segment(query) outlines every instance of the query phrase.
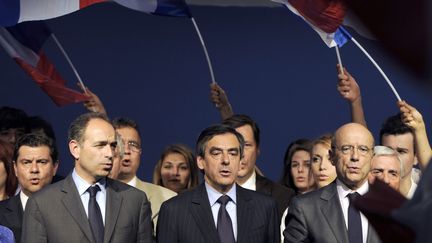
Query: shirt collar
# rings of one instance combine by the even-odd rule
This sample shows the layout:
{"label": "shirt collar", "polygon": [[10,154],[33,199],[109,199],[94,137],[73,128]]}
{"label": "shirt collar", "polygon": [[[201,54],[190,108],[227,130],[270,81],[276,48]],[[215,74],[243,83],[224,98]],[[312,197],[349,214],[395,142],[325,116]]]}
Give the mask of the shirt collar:
{"label": "shirt collar", "polygon": [[246,183],[244,183],[239,186],[243,186],[242,187],[250,190],[254,190],[255,192],[256,188],[256,174],[255,169],[252,174],[245,182]]}
{"label": "shirt collar", "polygon": [[137,183],[137,178],[135,175],[127,184],[133,187],[136,187]]}
{"label": "shirt collar", "polygon": [[24,212],[25,208],[25,207],[29,197],[27,195],[26,196],[22,190],[21,190],[19,194],[19,195],[21,202],[23,210]]}
{"label": "shirt collar", "polygon": [[223,194],[217,191],[213,188],[206,182],[205,181],[205,185],[209,200],[210,204],[210,206],[213,206],[219,198],[223,195],[228,195],[234,203],[235,205],[236,203],[236,184],[234,184],[230,190],[225,194]]}
{"label": "shirt collar", "polygon": [[356,190],[352,190],[349,188],[343,183],[338,178],[336,181],[338,194],[340,195],[340,198],[344,198],[349,194],[355,192],[360,193],[358,194],[363,195],[367,193],[369,189],[369,184],[367,180],[363,183],[363,185]]}
{"label": "shirt collar", "polygon": [[[72,177],[77,188],[78,192],[80,196],[84,194],[90,186],[94,186],[90,184],[77,174],[76,170],[74,169],[72,173]],[[104,176],[103,178],[96,182],[95,185],[98,185],[100,188],[102,193],[105,193],[106,187],[106,179]]]}

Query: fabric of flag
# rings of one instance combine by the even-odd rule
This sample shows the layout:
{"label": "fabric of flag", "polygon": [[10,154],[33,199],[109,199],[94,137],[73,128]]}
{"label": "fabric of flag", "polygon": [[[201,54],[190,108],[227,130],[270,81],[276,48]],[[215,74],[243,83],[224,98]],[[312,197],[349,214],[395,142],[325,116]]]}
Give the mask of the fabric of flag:
{"label": "fabric of flag", "polygon": [[315,30],[328,47],[343,46],[351,37],[347,31],[341,27],[347,12],[347,8],[343,0],[271,0],[280,3],[284,5],[292,12],[301,18],[310,25],[313,30]]}
{"label": "fabric of flag", "polygon": [[76,103],[88,100],[88,97],[81,93],[66,87],[66,82],[55,69],[54,65],[49,60],[42,50],[42,46],[51,35],[51,32],[44,22],[40,21],[34,21],[30,22],[22,23],[15,26],[6,28],[0,26],[0,45],[2,45],[6,51],[24,70],[28,74],[32,77],[37,84],[39,86],[47,93],[56,105],[61,106],[73,103]]}
{"label": "fabric of flag", "polygon": [[18,23],[28,21],[49,19],[65,15],[77,11],[93,4],[105,2],[115,2],[125,7],[146,13],[158,15],[184,17],[191,17],[188,7],[184,0],[0,0],[0,26],[12,26]]}

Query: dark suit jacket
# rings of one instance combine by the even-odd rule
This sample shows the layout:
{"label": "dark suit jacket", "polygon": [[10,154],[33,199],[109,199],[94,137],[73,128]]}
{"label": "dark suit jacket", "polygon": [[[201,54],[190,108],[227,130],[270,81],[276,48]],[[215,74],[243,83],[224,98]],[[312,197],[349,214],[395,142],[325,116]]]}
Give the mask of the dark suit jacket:
{"label": "dark suit jacket", "polygon": [[[208,197],[204,183],[194,189],[183,193],[163,203],[159,213],[159,217],[157,227],[157,242],[162,243],[219,243],[218,235],[212,214]],[[277,207],[275,201],[269,197],[237,186],[237,243],[280,243],[280,231],[277,212]]]}
{"label": "dark suit jacket", "polygon": [[257,172],[256,177],[256,191],[271,196],[276,201],[278,209],[279,221],[279,223],[284,212],[287,208],[291,200],[295,195],[295,193],[292,189],[285,187],[270,180],[262,176],[260,176]]}
{"label": "dark suit jacket", "polygon": [[19,194],[6,200],[0,202],[0,225],[6,226],[7,227],[13,231],[15,237],[15,241],[18,243],[21,241],[21,232],[23,215],[23,211],[21,202]]}
{"label": "dark suit jacket", "polygon": [[[288,210],[288,214],[286,218],[286,227],[283,234],[286,242],[308,242],[331,243],[348,243],[348,234],[343,215],[341,205],[339,200],[335,181],[329,185],[318,190],[293,198]],[[368,243],[378,243],[380,241],[375,231],[369,224],[367,240]]]}
{"label": "dark suit jacket", "polygon": [[[22,242],[30,242],[34,243],[41,242],[74,242],[87,243],[94,242],[89,222],[81,200],[71,175],[70,174],[67,178],[57,183],[47,186],[41,190],[33,194],[28,201],[25,209],[22,233]],[[104,243],[147,242],[152,242],[151,212],[150,205],[144,192],[117,181],[107,178],[106,185],[106,201],[105,224]]]}

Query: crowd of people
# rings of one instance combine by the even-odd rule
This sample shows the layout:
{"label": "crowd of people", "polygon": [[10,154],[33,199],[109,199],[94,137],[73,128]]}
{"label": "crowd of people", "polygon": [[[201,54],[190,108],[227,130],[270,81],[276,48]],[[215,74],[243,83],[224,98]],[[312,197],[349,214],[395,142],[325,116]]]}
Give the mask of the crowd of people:
{"label": "crowd of people", "polygon": [[390,117],[383,123],[379,136],[379,145],[374,141],[374,137],[368,129],[362,106],[360,87],[346,69],[340,70],[338,66],[338,92],[350,104],[352,122],[341,126],[332,134],[326,134],[314,139],[299,138],[288,145],[284,158],[281,162],[282,174],[278,183],[269,179],[259,170],[260,132],[258,124],[248,115],[235,114],[224,90],[217,84],[211,84],[211,99],[221,116],[221,123],[204,128],[196,142],[195,152],[183,144],[171,144],[164,149],[154,167],[152,183],[142,181],[137,174],[141,161],[141,132],[137,122],[125,117],[110,119],[100,99],[86,87],[82,87],[90,99],[83,104],[89,110],[71,122],[68,132],[68,149],[74,161],[74,168],[69,175],[55,175],[60,166],[55,135],[50,124],[40,117],[29,117],[24,111],[9,107],[0,107],[0,232],[8,232],[16,242],[237,242],[358,242],[364,243],[381,242],[380,235],[364,215],[352,203],[369,191],[370,186],[378,180],[407,199],[413,197],[419,181],[432,156],[424,122],[421,113],[404,101],[398,103],[400,113]]}

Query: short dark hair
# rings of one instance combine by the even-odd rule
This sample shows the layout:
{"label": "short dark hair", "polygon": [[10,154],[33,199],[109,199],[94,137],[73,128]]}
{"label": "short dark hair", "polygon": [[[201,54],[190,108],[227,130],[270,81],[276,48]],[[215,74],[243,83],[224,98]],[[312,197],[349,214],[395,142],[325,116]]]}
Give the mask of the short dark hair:
{"label": "short dark hair", "polygon": [[235,129],[241,127],[245,125],[247,125],[251,126],[253,133],[255,142],[257,146],[258,147],[259,147],[260,141],[260,130],[256,122],[250,117],[246,115],[240,114],[236,114],[224,120],[222,124],[227,125]]}
{"label": "short dark hair", "polygon": [[382,142],[382,137],[385,135],[400,135],[404,134],[409,133],[413,134],[413,130],[405,124],[402,122],[401,115],[399,112],[398,114],[388,117],[384,123],[383,124],[380,131],[380,145]]}
{"label": "short dark hair", "polygon": [[19,156],[19,150],[22,146],[37,147],[46,146],[49,148],[50,152],[50,156],[53,162],[54,163],[58,163],[58,152],[57,148],[52,139],[44,135],[43,135],[31,133],[24,135],[20,137],[15,145],[13,155],[13,160],[16,164],[17,159]]}
{"label": "short dark hair", "polygon": [[23,128],[25,131],[27,124],[27,115],[23,110],[11,107],[4,106],[0,108],[0,131],[1,131],[13,128]]}
{"label": "short dark hair", "polygon": [[114,121],[112,122],[115,129],[124,128],[128,128],[126,127],[132,128],[136,130],[140,138],[141,138],[141,135],[140,130],[138,125],[134,120],[124,117],[118,117],[112,120]]}
{"label": "short dark hair", "polygon": [[90,120],[96,119],[100,119],[112,124],[111,122],[106,115],[101,113],[89,112],[90,113],[85,113],[77,117],[70,125],[68,131],[68,141],[75,140],[79,142],[82,142],[85,130]]}
{"label": "short dark hair", "polygon": [[220,135],[230,133],[236,136],[236,137],[240,144],[239,150],[240,152],[240,158],[244,157],[243,156],[244,148],[244,143],[245,143],[242,135],[236,131],[233,127],[222,124],[218,124],[209,127],[203,130],[199,136],[197,140],[196,147],[196,152],[197,156],[204,157],[205,153],[205,149],[209,140],[218,135]]}

